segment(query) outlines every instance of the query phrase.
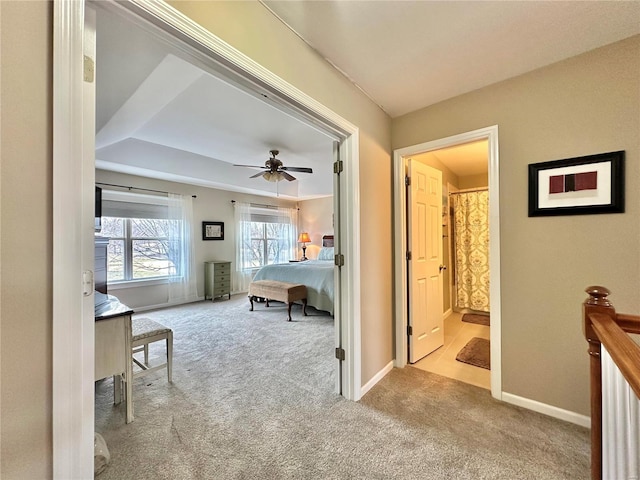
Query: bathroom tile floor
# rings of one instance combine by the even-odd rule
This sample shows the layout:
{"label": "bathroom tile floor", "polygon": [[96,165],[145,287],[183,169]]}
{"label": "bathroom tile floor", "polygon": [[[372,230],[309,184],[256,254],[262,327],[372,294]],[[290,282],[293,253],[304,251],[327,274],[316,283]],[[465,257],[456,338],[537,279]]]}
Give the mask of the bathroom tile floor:
{"label": "bathroom tile floor", "polygon": [[480,387],[490,389],[490,371],[486,369],[456,361],[457,353],[474,337],[490,339],[490,327],[461,321],[462,314],[454,312],[444,319],[444,330],[445,336],[444,345],[424,358],[414,364],[413,367],[454,379]]}

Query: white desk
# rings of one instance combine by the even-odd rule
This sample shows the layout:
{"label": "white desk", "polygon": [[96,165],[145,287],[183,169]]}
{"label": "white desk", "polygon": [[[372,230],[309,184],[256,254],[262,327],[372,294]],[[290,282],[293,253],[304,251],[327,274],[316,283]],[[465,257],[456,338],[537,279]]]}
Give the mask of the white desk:
{"label": "white desk", "polygon": [[108,300],[97,306],[95,313],[95,381],[111,376],[114,376],[114,404],[122,402],[122,396],[121,381],[125,384],[124,399],[126,403],[126,423],[130,423],[134,420],[133,409],[132,386],[133,373],[132,360],[132,349],[131,345],[132,335],[131,315],[134,311],[118,301],[116,297],[108,296]]}

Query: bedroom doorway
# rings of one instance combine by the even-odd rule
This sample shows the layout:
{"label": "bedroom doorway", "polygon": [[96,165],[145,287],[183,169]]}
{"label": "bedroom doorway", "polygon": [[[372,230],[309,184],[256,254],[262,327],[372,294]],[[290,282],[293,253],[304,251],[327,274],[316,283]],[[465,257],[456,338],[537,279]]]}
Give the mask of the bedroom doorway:
{"label": "bedroom doorway", "polygon": [[[336,304],[336,348],[344,351],[335,361],[342,380],[342,395],[352,401],[360,398],[360,293],[358,275],[360,268],[358,188],[358,128],[231,47],[169,7],[133,2],[102,2],[98,4],[59,1],[54,3],[54,149],[54,208],[53,238],[66,238],[68,242],[57,244],[53,254],[54,285],[69,285],[81,278],[90,279],[93,268],[93,235],[94,131],[83,122],[83,109],[95,104],[95,90],[91,79],[95,60],[90,45],[95,39],[95,24],[85,24],[85,10],[90,20],[94,7],[114,9],[149,29],[158,29],[181,48],[189,51],[213,72],[238,83],[239,88],[250,89],[256,97],[263,98],[297,118],[327,132],[339,141],[342,156],[339,170],[339,202],[334,211],[340,214],[335,225],[335,235],[340,239],[337,254],[345,256],[340,271],[340,302]],[[58,288],[53,291],[53,442],[54,476],[62,478],[86,478],[93,474],[93,343],[94,317],[86,306],[93,303],[90,287],[81,302],[76,288]],[[84,34],[89,34],[89,40],[83,43]],[[88,75],[83,83],[82,71]]]}
{"label": "bedroom doorway", "polygon": [[[490,383],[492,395],[496,398],[501,399],[501,371],[500,364],[501,352],[500,345],[501,333],[500,310],[500,261],[499,236],[498,127],[494,126],[394,151],[394,177],[395,243],[396,247],[394,255],[396,278],[395,290],[396,304],[396,355],[395,366],[402,368],[408,363],[408,319],[409,313],[407,276],[409,260],[406,259],[408,218],[407,213],[407,196],[405,188],[405,178],[408,161],[439,150],[481,141],[486,141],[488,155],[489,217],[490,257],[489,261],[491,326],[489,335],[490,339],[490,356],[491,364]],[[446,266],[447,279],[444,284],[450,286],[442,297],[445,302],[445,313],[460,316],[462,312],[454,313],[455,295],[449,290],[456,286],[450,279],[455,273],[455,264],[451,265],[453,245],[443,238],[443,250],[449,259]],[[443,203],[449,206],[442,216],[445,233],[448,237],[452,234],[451,221],[450,194],[448,190],[442,197]]]}

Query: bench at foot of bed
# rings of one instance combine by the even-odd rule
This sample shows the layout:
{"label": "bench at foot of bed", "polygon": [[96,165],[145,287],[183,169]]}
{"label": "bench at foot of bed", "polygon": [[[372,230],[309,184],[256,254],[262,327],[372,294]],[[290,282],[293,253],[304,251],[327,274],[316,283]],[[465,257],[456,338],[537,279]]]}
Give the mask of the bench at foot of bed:
{"label": "bench at foot of bed", "polygon": [[301,301],[303,306],[303,312],[306,317],[306,313],[307,299],[307,290],[305,285],[284,282],[272,280],[258,280],[250,283],[249,288],[248,295],[251,306],[249,311],[253,311],[253,303],[256,298],[264,298],[266,301],[266,306],[269,307],[269,300],[273,300],[283,302],[288,305],[288,321],[291,321],[291,306],[296,301]]}

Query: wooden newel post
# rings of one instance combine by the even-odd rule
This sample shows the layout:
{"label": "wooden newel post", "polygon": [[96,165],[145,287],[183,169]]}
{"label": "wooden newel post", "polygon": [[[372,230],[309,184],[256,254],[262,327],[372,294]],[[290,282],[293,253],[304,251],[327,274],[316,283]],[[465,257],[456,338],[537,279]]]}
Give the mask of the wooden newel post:
{"label": "wooden newel post", "polygon": [[590,389],[591,411],[591,480],[601,480],[602,476],[602,386],[601,363],[601,343],[593,328],[589,315],[595,313],[604,313],[615,318],[616,314],[613,306],[607,298],[610,292],[607,288],[599,286],[589,286],[584,290],[590,295],[583,304],[583,329],[588,345],[588,351],[590,358]]}

